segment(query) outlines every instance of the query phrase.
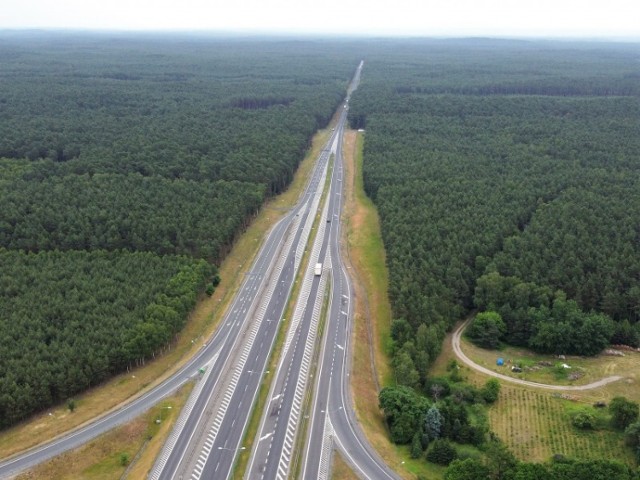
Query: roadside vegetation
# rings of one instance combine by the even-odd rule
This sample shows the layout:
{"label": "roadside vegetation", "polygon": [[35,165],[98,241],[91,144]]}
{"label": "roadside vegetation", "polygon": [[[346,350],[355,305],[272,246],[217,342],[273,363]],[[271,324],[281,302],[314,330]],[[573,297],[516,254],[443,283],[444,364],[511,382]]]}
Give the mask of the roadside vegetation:
{"label": "roadside vegetation", "polygon": [[[445,382],[428,372],[439,353],[447,330],[476,309],[482,312],[470,333],[477,343],[492,349],[505,343],[546,353],[570,355],[595,355],[611,342],[638,345],[639,296],[635,283],[640,274],[637,221],[640,211],[640,166],[637,161],[640,103],[635,50],[624,45],[529,43],[487,40],[443,41],[397,42],[392,53],[382,48],[366,57],[361,85],[352,98],[349,118],[352,127],[365,129],[363,178],[365,190],[378,209],[389,271],[389,295],[392,307],[391,338],[393,381],[381,390],[379,399],[393,442],[407,446],[416,458],[446,465],[462,452],[462,458],[477,458],[492,478],[506,478],[507,472],[522,468],[509,451],[505,439],[492,432],[488,412],[493,410],[489,382],[468,384],[457,377],[458,367],[452,367]],[[630,474],[626,466],[568,463],[564,466],[544,466],[552,477],[562,469],[573,472],[589,468],[620,479]],[[436,408],[442,416],[440,438],[427,432],[428,412]],[[622,438],[615,432],[589,447],[593,453],[604,445],[617,448],[608,438]],[[590,416],[579,415],[577,421],[591,422]],[[512,466],[496,470],[503,459]],[[575,458],[594,459],[587,454]]]}
{"label": "roadside vegetation", "polygon": [[101,436],[81,447],[59,456],[17,476],[15,480],[73,480],[77,479],[90,480],[138,479],[145,478],[152,467],[155,458],[172,428],[191,390],[191,384],[185,386],[173,396],[165,399],[140,417]]}
{"label": "roadside vegetation", "polygon": [[331,471],[331,480],[358,480],[358,478],[352,471],[347,463],[343,459],[340,454],[336,452],[333,457],[333,465]]}
{"label": "roadside vegetation", "polygon": [[388,275],[378,213],[374,205],[364,192],[362,175],[364,134],[351,130],[346,130],[344,148],[346,198],[344,220],[346,228],[342,231],[347,245],[346,262],[355,290],[353,350],[354,348],[351,382],[352,393],[357,418],[368,440],[385,461],[390,466],[403,478],[413,480],[417,477],[428,478],[441,478],[445,467],[411,458],[409,446],[391,444],[384,416],[378,405],[378,393],[381,388],[395,383],[390,357],[392,343],[390,334],[391,308],[388,296]]}

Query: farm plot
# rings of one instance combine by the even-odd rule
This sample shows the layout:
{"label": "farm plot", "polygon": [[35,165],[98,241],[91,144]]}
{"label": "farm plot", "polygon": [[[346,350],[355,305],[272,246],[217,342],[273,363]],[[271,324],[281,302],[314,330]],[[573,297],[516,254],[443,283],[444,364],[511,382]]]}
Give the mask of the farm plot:
{"label": "farm plot", "polygon": [[[502,382],[498,400],[488,411],[490,429],[505,442],[511,451],[521,460],[542,462],[557,454],[583,459],[610,458],[633,464],[632,450],[624,445],[623,435],[610,429],[607,424],[608,414],[606,410],[592,410],[598,418],[598,429],[591,431],[582,431],[574,427],[571,422],[572,415],[575,411],[587,408],[599,401],[609,402],[614,396],[623,396],[636,401],[640,400],[640,389],[635,378],[640,360],[640,354],[630,354],[623,357],[610,357],[604,356],[588,359],[579,359],[587,362],[582,366],[588,371],[589,379],[614,374],[623,374],[625,378],[601,388],[580,392],[572,392],[571,400],[557,398],[559,393]],[[430,370],[430,376],[448,376],[447,365],[456,357],[451,346],[451,334],[444,341],[442,351]],[[479,349],[485,356],[480,355],[463,340],[462,350],[473,360],[491,368],[489,361],[495,366],[496,354],[505,354],[504,350],[499,352]],[[461,366],[460,375],[466,381],[480,387],[489,377],[466,366]],[[538,358],[523,350],[516,356],[514,351],[513,359],[519,358],[536,362],[544,359]],[[549,383],[560,383],[561,381],[549,379]],[[572,358],[572,363],[579,360]]]}
{"label": "farm plot", "polygon": [[614,458],[627,463],[632,462],[631,449],[625,448],[622,434],[606,429],[591,431],[581,431],[572,426],[570,413],[583,401],[590,406],[589,398],[577,398],[578,402],[554,398],[550,392],[528,389],[503,383],[499,400],[489,411],[491,429],[502,439],[519,459],[531,461],[545,461],[555,454],[581,459],[601,458],[605,451],[608,458]]}

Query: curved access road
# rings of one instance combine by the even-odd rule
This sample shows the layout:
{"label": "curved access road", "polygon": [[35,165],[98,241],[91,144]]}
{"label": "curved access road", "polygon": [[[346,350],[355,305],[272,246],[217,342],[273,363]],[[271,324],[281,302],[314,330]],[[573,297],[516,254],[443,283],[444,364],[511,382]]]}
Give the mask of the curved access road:
{"label": "curved access road", "polygon": [[462,333],[470,320],[465,320],[455,331],[452,337],[452,345],[455,355],[466,365],[482,373],[513,383],[528,386],[552,390],[567,391],[583,391],[598,388],[624,378],[618,375],[606,377],[594,382],[584,385],[572,386],[574,385],[553,385],[523,380],[495,372],[474,362],[468,357],[464,353],[461,349],[460,344],[460,340]]}

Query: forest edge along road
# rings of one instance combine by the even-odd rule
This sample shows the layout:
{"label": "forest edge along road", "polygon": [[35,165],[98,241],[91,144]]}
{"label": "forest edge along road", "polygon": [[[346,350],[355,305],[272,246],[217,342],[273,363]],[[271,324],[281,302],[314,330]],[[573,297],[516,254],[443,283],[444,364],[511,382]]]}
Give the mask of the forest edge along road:
{"label": "forest edge along road", "polygon": [[455,355],[466,365],[480,372],[505,381],[522,385],[552,390],[562,390],[581,391],[594,389],[622,379],[623,377],[616,375],[603,378],[589,384],[576,386],[556,385],[544,384],[510,377],[493,371],[476,363],[464,354],[460,346],[460,339],[463,332],[470,320],[468,319],[457,328],[452,336],[452,345]]}

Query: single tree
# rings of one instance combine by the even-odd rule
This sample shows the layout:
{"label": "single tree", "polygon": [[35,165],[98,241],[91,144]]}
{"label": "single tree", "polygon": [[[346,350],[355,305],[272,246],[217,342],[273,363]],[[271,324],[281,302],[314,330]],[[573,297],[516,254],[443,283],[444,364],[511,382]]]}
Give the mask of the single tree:
{"label": "single tree", "polygon": [[588,429],[594,429],[596,425],[596,419],[592,412],[584,411],[580,411],[573,416],[572,420],[572,424],[577,428],[585,430]]}
{"label": "single tree", "polygon": [[637,421],[640,411],[638,403],[629,400],[624,397],[616,397],[609,403],[609,410],[612,416],[611,419],[612,425],[616,428],[622,430],[626,429],[629,425]]}
{"label": "single tree", "polygon": [[442,415],[436,405],[432,405],[427,412],[424,423],[425,431],[430,440],[435,440],[440,438],[441,431],[444,420]]}
{"label": "single tree", "polygon": [[498,380],[493,377],[486,382],[484,386],[481,390],[481,394],[484,400],[488,403],[494,403],[498,398],[500,390],[500,384]]}
{"label": "single tree", "polygon": [[419,458],[422,454],[423,452],[421,438],[421,434],[418,430],[414,435],[412,442],[411,451],[411,458],[415,459]]}
{"label": "single tree", "polygon": [[457,458],[457,452],[454,446],[446,439],[439,439],[432,442],[432,443],[428,452],[427,451],[426,459],[431,462],[441,465],[448,465]]}

